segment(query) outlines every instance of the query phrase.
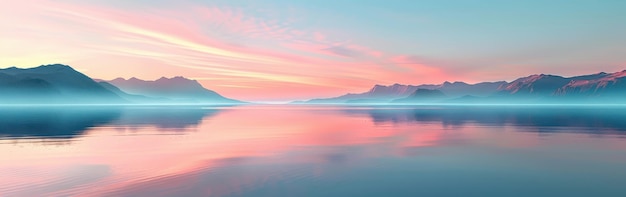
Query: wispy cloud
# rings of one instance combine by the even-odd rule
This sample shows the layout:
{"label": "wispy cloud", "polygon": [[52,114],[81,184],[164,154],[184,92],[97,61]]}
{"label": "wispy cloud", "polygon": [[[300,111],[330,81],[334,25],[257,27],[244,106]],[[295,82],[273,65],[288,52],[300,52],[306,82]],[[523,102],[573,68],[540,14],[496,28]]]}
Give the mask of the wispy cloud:
{"label": "wispy cloud", "polygon": [[[443,75],[442,71],[429,66],[416,63],[412,66],[395,64],[411,59],[401,59],[391,54],[352,42],[349,38],[340,37],[315,29],[297,28],[293,20],[254,15],[241,8],[187,3],[177,4],[172,7],[151,7],[144,9],[125,9],[99,4],[76,4],[46,1],[27,1],[12,4],[12,11],[1,15],[4,26],[1,36],[12,46],[0,48],[3,52],[12,50],[18,46],[23,46],[24,53],[14,55],[18,59],[7,61],[2,64],[23,64],[17,66],[31,66],[52,61],[63,63],[81,63],[73,66],[86,70],[88,74],[98,78],[130,77],[155,78],[162,76],[180,75],[197,77],[205,86],[232,97],[252,100],[293,99],[333,95],[367,89],[373,84],[399,82],[410,83],[417,74],[439,77]],[[7,25],[9,15],[16,18],[12,23]],[[438,80],[431,76],[428,80]],[[10,10],[4,7],[3,11]]]}

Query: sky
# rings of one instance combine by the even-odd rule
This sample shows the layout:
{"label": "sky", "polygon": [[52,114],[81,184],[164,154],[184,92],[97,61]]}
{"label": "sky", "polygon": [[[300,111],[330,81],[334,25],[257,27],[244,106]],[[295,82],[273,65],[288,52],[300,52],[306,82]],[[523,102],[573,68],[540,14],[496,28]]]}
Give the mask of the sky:
{"label": "sky", "polygon": [[568,76],[601,72],[614,72],[626,69],[626,1],[618,0],[537,0],[515,1],[483,0],[328,0],[306,1],[280,0],[184,0],[180,1],[150,0],[125,1],[121,0],[1,0],[0,5],[0,68],[15,66],[24,68],[53,63],[67,64],[93,78],[110,80],[119,77],[152,80],[162,77],[182,76],[197,80],[205,87],[228,97],[248,101],[285,101],[337,96],[350,92],[364,92],[376,84],[437,84],[447,81],[462,81],[470,83],[485,81],[513,80],[519,77],[541,73]]}

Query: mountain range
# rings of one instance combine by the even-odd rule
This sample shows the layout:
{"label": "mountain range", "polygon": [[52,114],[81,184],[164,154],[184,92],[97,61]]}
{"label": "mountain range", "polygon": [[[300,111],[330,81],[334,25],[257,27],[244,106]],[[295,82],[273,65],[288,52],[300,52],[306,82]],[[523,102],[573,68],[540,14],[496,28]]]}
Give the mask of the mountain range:
{"label": "mountain range", "polygon": [[146,81],[134,78],[127,80],[120,78],[111,81],[95,80],[75,70],[69,66],[60,64],[52,64],[26,69],[12,67],[0,70],[0,103],[5,104],[121,104],[144,103],[192,103],[215,104],[237,104],[242,102],[224,97],[213,91],[206,89],[196,81],[182,77],[166,78],[161,78],[155,81]]}
{"label": "mountain range", "polygon": [[240,103],[242,102],[232,99],[226,98],[214,91],[204,88],[201,84],[194,80],[192,80],[179,76],[171,78],[162,77],[154,81],[147,81],[135,78],[134,77],[129,79],[118,78],[109,81],[97,80],[101,83],[107,83],[114,87],[116,87],[123,92],[132,95],[140,95],[144,98],[134,97],[126,97],[130,100],[147,102],[146,101],[172,102],[177,103],[194,103],[198,102],[207,103]]}
{"label": "mountain range", "polygon": [[[361,93],[352,93],[330,98],[313,99],[306,101],[298,101],[293,103],[318,104],[351,104],[355,103],[366,104],[384,104],[388,103],[401,104],[442,103],[626,103],[626,70],[620,72],[608,73],[603,72],[586,75],[570,77],[542,74],[537,74],[519,78],[510,82],[501,81],[470,84],[463,82],[446,82],[439,84],[407,85],[399,84],[387,85],[374,85],[369,91]],[[243,102],[225,97],[214,91],[205,88],[196,81],[179,76],[171,78],[163,77],[153,81],[142,80],[133,77],[129,79],[117,78],[109,81],[91,78],[75,70],[69,66],[60,64],[52,64],[26,69],[12,67],[0,70],[0,104],[131,104],[136,103],[167,104],[197,103],[208,104],[239,104]]]}
{"label": "mountain range", "polygon": [[462,82],[452,82],[446,82],[436,85],[432,84],[416,85],[409,85],[395,84],[388,86],[380,85],[376,85],[367,92],[355,94],[348,94],[331,98],[313,99],[298,103],[345,103],[388,102],[398,102],[394,100],[403,99],[406,101],[409,97],[418,97],[420,92],[425,93],[423,90],[437,90],[446,95],[446,97],[459,97],[467,95],[486,96],[496,93],[498,87],[499,87],[507,83],[503,81],[497,82],[488,82],[473,84],[469,84]]}
{"label": "mountain range", "polygon": [[108,90],[87,76],[65,65],[55,64],[51,65],[46,65],[33,68],[24,69],[13,67],[4,69],[0,69],[0,93],[0,102],[5,103],[124,103],[128,102],[116,94]]}
{"label": "mountain range", "polygon": [[293,102],[297,103],[321,104],[362,103],[404,103],[408,104],[421,103],[626,103],[626,70],[620,72],[610,73],[603,72],[594,74],[570,77],[565,77],[554,75],[539,74],[522,77],[510,82],[501,81],[470,84],[462,82],[445,82],[441,84],[409,85],[395,84],[387,86],[383,85],[376,85],[367,92],[346,94],[338,97],[315,99]]}

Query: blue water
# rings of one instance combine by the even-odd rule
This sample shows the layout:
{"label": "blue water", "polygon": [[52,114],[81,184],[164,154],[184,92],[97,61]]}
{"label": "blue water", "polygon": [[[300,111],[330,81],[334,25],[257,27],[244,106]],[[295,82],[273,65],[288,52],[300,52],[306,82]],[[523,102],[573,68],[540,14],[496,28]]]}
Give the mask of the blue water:
{"label": "blue water", "polygon": [[0,196],[292,196],[626,196],[626,107],[614,106],[328,106],[260,105],[256,106],[179,106],[21,107],[4,107],[0,109]]}

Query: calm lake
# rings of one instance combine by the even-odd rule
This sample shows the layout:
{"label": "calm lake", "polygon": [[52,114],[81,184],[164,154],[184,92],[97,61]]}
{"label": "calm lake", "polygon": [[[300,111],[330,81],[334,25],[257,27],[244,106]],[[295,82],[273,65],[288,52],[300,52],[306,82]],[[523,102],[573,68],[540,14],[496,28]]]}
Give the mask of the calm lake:
{"label": "calm lake", "polygon": [[79,107],[0,107],[0,196],[285,196],[570,196],[626,196],[626,107],[603,106],[346,106],[259,105],[215,107],[189,106]]}

